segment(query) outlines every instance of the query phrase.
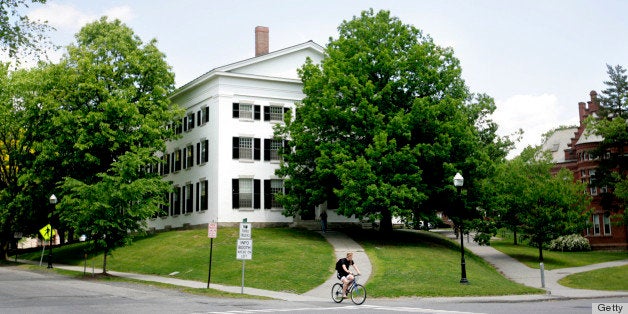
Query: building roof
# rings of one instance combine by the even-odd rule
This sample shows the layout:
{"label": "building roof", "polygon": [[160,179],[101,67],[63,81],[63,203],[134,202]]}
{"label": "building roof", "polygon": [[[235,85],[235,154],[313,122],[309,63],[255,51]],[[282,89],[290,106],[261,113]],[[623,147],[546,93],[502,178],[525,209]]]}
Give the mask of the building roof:
{"label": "building roof", "polygon": [[214,77],[219,75],[254,76],[260,79],[287,80],[292,80],[301,82],[295,70],[305,63],[305,59],[302,55],[303,52],[320,56],[321,60],[324,55],[324,48],[311,40],[306,42],[262,55],[215,68],[193,80],[185,84],[174,92],[172,96],[182,93],[193,88]]}
{"label": "building roof", "polygon": [[550,151],[552,155],[552,161],[555,163],[563,163],[567,161],[565,158],[565,150],[569,149],[569,145],[571,141],[578,129],[577,127],[571,127],[567,128],[559,129],[549,136],[542,146],[542,151]]}

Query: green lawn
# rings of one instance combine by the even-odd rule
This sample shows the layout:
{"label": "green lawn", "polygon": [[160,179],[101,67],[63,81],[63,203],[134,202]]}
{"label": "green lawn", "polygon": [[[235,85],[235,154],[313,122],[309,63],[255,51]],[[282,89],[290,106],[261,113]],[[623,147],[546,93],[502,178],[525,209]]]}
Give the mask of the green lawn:
{"label": "green lawn", "polygon": [[[527,287],[507,280],[485,261],[469,252],[465,253],[468,285],[460,285],[460,254],[458,244],[434,233],[400,230],[395,230],[392,237],[382,238],[378,232],[357,230],[347,233],[363,246],[373,265],[373,273],[367,285],[370,297],[424,296],[468,296],[542,293],[542,290]],[[245,286],[278,291],[303,293],[321,284],[334,272],[335,254],[330,244],[318,233],[304,230],[281,228],[255,228],[253,232],[253,259],[245,262]],[[165,276],[176,272],[176,278],[207,282],[210,242],[204,229],[165,232],[133,240],[132,245],[115,250],[108,260],[108,270],[150,274]],[[241,286],[242,262],[235,259],[238,228],[220,228],[213,242],[213,253],[211,283]],[[544,251],[546,255],[546,269],[568,267],[627,258],[626,253],[590,252],[576,254]],[[539,266],[535,259],[537,253],[536,249],[522,245],[514,247],[510,240],[494,242],[495,247],[520,259],[532,266]],[[83,266],[83,244],[76,244],[54,249],[54,262]],[[102,255],[88,256],[87,266],[102,267]],[[41,250],[18,257],[39,261]],[[586,289],[596,289],[587,284]]]}
{"label": "green lawn", "polygon": [[[543,250],[544,264],[544,268],[548,270],[583,266],[605,262],[619,260],[628,259],[628,252],[615,252],[599,251],[577,252],[560,252]],[[540,268],[538,256],[538,249],[522,243],[515,246],[512,239],[491,240],[491,246],[500,251],[507,254],[523,263],[529,267],[534,268]]]}
{"label": "green lawn", "polygon": [[[335,261],[335,255],[330,244],[318,233],[295,229],[273,228],[257,228],[252,231],[253,247],[253,259],[245,262],[245,286],[280,291],[303,293],[323,283],[332,273]],[[210,242],[205,229],[190,230],[165,232],[133,241],[132,245],[117,249],[107,258],[108,270],[168,276],[177,271],[176,278],[207,282],[209,265]],[[217,237],[213,242],[211,283],[240,286],[242,278],[242,261],[236,260],[236,244],[238,236],[238,228],[219,228]],[[84,266],[82,244],[65,246],[54,251],[54,262]],[[102,254],[88,257],[87,266],[92,265],[92,259],[97,268],[102,266]],[[40,251],[19,257],[39,261]]]}
{"label": "green lawn", "polygon": [[569,287],[581,289],[604,290],[617,291],[619,290],[628,291],[628,265],[623,265],[625,266],[606,268],[570,275],[560,280],[559,284]]}
{"label": "green lawn", "polygon": [[378,297],[425,296],[425,297],[446,296],[472,296],[495,295],[526,294],[542,293],[542,290],[528,287],[509,281],[501,275],[490,265],[480,258],[467,251],[465,255],[467,278],[470,284],[464,285],[460,284],[461,274],[460,248],[450,241],[434,233],[422,231],[406,231],[400,230],[394,232],[394,236],[388,239],[382,239],[378,233],[366,231],[351,235],[365,248],[373,266],[373,274],[366,286],[370,296]]}

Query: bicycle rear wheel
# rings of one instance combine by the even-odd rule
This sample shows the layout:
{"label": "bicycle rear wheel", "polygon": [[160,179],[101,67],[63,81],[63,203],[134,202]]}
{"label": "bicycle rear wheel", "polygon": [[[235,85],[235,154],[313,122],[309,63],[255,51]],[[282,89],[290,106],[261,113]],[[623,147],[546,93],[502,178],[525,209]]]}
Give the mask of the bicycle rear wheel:
{"label": "bicycle rear wheel", "polygon": [[331,291],[331,296],[334,302],[339,303],[341,303],[343,300],[342,293],[343,289],[343,285],[339,283],[337,283],[333,285]]}
{"label": "bicycle rear wheel", "polygon": [[354,304],[359,305],[365,302],[366,298],[366,289],[360,284],[356,284],[350,292],[350,297]]}

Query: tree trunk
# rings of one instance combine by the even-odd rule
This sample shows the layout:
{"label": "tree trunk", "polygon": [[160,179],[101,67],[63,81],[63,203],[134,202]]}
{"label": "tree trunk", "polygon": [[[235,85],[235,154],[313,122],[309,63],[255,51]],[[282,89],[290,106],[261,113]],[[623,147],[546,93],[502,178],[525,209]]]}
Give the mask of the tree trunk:
{"label": "tree trunk", "polygon": [[518,246],[517,237],[517,230],[515,230],[517,229],[513,230],[514,240],[513,244],[516,246],[517,244]]}
{"label": "tree trunk", "polygon": [[543,243],[541,242],[538,243],[539,251],[539,262],[542,263],[543,261],[543,254],[542,247]]}
{"label": "tree trunk", "polygon": [[106,275],[107,273],[106,269],[107,265],[107,260],[108,250],[109,250],[107,245],[104,250],[103,259],[103,270],[102,274]]}
{"label": "tree trunk", "polygon": [[0,242],[0,260],[7,260],[8,258],[8,247],[9,241],[6,241],[6,239],[1,239]]}
{"label": "tree trunk", "polygon": [[387,208],[386,210],[382,210],[382,215],[379,228],[381,233],[391,233],[392,231],[392,216],[389,210]]}

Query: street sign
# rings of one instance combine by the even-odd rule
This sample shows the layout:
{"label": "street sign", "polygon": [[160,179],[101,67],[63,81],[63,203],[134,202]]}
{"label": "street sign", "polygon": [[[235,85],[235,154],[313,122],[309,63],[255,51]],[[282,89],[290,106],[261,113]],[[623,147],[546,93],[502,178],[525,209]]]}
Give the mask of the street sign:
{"label": "street sign", "polygon": [[252,248],[253,244],[252,239],[238,239],[237,246],[237,259],[240,260],[251,260],[252,258]]}
{"label": "street sign", "polygon": [[251,223],[240,223],[240,227],[239,232],[240,230],[239,238],[242,239],[251,239]]}
{"label": "street sign", "polygon": [[212,239],[217,237],[217,223],[213,222],[210,222],[208,225],[208,238],[212,238]]}
{"label": "street sign", "polygon": [[54,235],[54,230],[52,230],[52,228],[50,224],[47,224],[47,225],[40,229],[39,231],[42,236],[46,241],[50,240],[52,235]]}

